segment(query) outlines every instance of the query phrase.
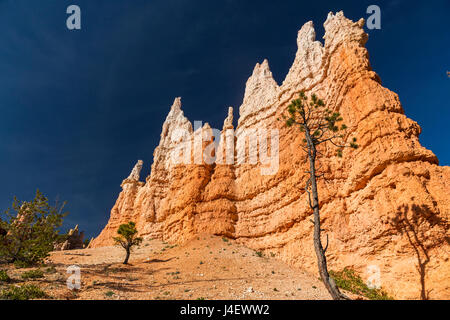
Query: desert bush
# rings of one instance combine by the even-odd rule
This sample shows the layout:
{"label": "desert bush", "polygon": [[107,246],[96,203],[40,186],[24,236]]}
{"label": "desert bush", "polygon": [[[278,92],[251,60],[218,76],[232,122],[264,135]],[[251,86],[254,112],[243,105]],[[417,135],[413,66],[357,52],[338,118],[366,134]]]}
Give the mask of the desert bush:
{"label": "desert bush", "polygon": [[107,291],[105,294],[105,296],[110,297],[114,296],[114,292],[112,291]]}
{"label": "desert bush", "polygon": [[57,202],[54,207],[50,205],[47,198],[37,189],[35,197],[32,201],[20,201],[15,197],[11,208],[0,214],[0,229],[7,231],[0,233],[0,256],[9,263],[13,263],[18,267],[25,267],[40,263],[48,256],[49,252],[53,250],[54,244],[58,237],[58,228],[62,225],[63,217],[67,214],[62,212],[65,205],[59,206]]}
{"label": "desert bush", "polygon": [[0,282],[7,282],[11,281],[11,280],[6,271],[4,270],[0,270]]}
{"label": "desert bush", "polygon": [[56,268],[53,266],[48,267],[45,271],[47,273],[52,274],[57,272]]}
{"label": "desert bush", "polygon": [[31,279],[35,279],[42,278],[44,277],[44,273],[42,270],[36,269],[35,270],[31,270],[24,272],[21,276],[22,279],[26,280]]}
{"label": "desert bush", "polygon": [[49,297],[45,292],[38,287],[34,285],[26,285],[22,286],[11,286],[3,290],[0,294],[0,299],[7,300],[22,300],[41,299]]}
{"label": "desert bush", "polygon": [[393,300],[383,290],[379,289],[372,289],[368,287],[357,273],[353,269],[345,268],[341,271],[337,272],[330,270],[330,275],[334,280],[337,286],[342,289],[365,297],[371,300]]}

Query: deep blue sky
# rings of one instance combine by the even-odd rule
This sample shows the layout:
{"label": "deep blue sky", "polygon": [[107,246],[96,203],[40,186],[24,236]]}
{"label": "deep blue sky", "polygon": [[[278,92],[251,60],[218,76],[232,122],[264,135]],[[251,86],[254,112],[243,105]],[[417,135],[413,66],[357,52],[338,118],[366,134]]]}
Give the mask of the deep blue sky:
{"label": "deep blue sky", "polygon": [[[344,10],[345,15],[354,20],[365,17],[367,5],[378,4],[382,11],[382,30],[369,30],[368,48],[373,69],[381,76],[384,86],[398,93],[407,116],[419,122],[423,129],[421,143],[436,153],[442,165],[450,165],[449,132],[448,128],[450,80],[445,73],[450,70],[450,36],[448,22],[449,0],[417,1],[299,1],[187,0],[183,1],[119,0],[0,0],[0,211],[9,207],[14,195],[24,200],[31,200],[37,187],[51,199],[67,200],[70,213],[64,228],[77,224],[91,236],[96,235],[106,223],[120,189],[120,183],[129,173],[137,158],[145,161],[144,177],[149,174],[153,151],[159,140],[162,125],[174,97],[182,95],[184,112],[189,119],[209,121],[213,127],[220,128],[230,105],[238,107],[242,101],[245,83],[256,63],[268,58],[276,80],[281,83],[295,57],[297,32],[305,22],[313,19],[319,39],[323,34],[323,23],[329,11]],[[71,4],[80,5],[82,12],[82,31],[69,31],[66,27],[66,7]]]}

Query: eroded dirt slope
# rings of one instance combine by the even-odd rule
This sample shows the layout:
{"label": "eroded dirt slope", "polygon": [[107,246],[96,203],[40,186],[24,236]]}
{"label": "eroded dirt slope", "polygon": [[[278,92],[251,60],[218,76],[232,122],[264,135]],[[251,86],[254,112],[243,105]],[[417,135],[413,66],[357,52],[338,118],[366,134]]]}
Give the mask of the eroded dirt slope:
{"label": "eroded dirt slope", "polygon": [[[61,252],[53,252],[48,262],[56,267],[56,272],[45,274],[45,278],[26,282],[36,284],[56,299],[186,299],[190,300],[205,299],[329,299],[329,295],[319,280],[311,274],[294,269],[283,262],[272,257],[260,256],[257,252],[225,238],[206,235],[194,239],[182,246],[171,245],[159,240],[146,240],[132,255],[128,266],[121,264],[125,252],[120,247],[107,247]],[[81,267],[81,290],[75,293],[67,289],[66,282],[69,275],[65,271],[71,264]],[[13,279],[20,279],[20,274],[27,270],[11,268],[8,273]]]}

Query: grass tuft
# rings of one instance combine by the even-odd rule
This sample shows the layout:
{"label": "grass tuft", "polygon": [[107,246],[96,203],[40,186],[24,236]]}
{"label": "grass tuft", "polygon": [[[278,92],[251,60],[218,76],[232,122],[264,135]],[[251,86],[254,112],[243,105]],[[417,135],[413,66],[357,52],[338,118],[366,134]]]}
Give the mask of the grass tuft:
{"label": "grass tuft", "polygon": [[21,275],[22,279],[26,280],[31,279],[35,279],[42,278],[44,277],[44,273],[42,270],[36,269],[34,270],[30,270],[25,272]]}
{"label": "grass tuft", "polygon": [[10,278],[5,270],[0,270],[0,282],[10,282],[11,280],[11,278]]}
{"label": "grass tuft", "polygon": [[105,291],[105,296],[110,297],[114,296],[115,293],[112,291],[107,291],[106,293]]}
{"label": "grass tuft", "polygon": [[387,293],[380,289],[372,289],[368,287],[357,273],[353,270],[349,268],[345,268],[345,269],[339,272],[331,271],[329,273],[334,280],[337,286],[342,289],[365,297],[371,300],[393,300],[393,298],[389,297]]}
{"label": "grass tuft", "polygon": [[11,286],[0,293],[0,299],[9,300],[23,300],[40,299],[49,297],[45,292],[38,287],[34,285],[25,285],[23,286]]}
{"label": "grass tuft", "polygon": [[57,272],[56,268],[53,266],[48,267],[45,271],[47,273],[52,274]]}

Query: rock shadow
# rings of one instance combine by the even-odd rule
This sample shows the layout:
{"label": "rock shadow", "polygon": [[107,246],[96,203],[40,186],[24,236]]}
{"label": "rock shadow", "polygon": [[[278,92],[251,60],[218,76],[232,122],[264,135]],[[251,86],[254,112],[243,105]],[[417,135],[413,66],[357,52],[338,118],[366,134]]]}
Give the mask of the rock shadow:
{"label": "rock shadow", "polygon": [[439,216],[439,212],[437,212],[426,205],[403,205],[398,208],[395,217],[391,219],[391,225],[399,232],[403,235],[405,235],[417,258],[417,270],[420,277],[421,289],[420,296],[422,300],[429,300],[432,289],[427,290],[426,283],[426,278],[427,266],[430,261],[430,257],[429,252],[432,246],[430,244],[431,236],[426,232],[431,228],[438,226],[447,231],[443,235],[443,241],[450,243],[450,238],[446,235],[449,228],[448,221]]}

